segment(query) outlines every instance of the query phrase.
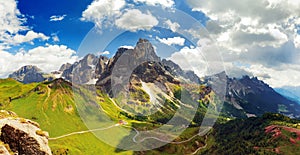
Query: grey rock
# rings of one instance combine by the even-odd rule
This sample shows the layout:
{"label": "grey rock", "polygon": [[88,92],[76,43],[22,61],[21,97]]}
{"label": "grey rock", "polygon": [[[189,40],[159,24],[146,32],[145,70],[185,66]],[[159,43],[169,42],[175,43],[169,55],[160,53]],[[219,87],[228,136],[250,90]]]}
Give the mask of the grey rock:
{"label": "grey rock", "polygon": [[41,82],[45,80],[45,77],[44,79],[43,74],[39,68],[35,66],[29,65],[28,66],[24,66],[22,67],[18,70],[9,75],[9,78],[12,78],[18,81],[26,84],[36,82]]}

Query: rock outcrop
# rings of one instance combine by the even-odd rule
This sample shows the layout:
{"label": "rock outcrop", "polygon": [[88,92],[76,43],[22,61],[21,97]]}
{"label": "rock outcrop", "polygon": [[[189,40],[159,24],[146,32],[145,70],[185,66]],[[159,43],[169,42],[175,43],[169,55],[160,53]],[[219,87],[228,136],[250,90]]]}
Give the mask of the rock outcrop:
{"label": "rock outcrop", "polygon": [[38,124],[37,123],[27,119],[19,118],[13,113],[6,111],[1,110],[0,113],[0,143],[0,148],[1,154],[7,154],[8,152],[12,152],[15,154],[19,154],[42,155],[48,155],[52,154],[50,149],[48,145],[48,133],[43,131],[40,129]]}

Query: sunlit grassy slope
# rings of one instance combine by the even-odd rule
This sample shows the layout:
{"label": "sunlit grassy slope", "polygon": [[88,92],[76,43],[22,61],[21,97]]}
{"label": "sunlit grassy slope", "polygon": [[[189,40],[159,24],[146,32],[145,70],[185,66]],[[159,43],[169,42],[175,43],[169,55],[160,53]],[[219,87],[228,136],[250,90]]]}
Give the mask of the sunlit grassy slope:
{"label": "sunlit grassy slope", "polygon": [[[1,109],[13,111],[21,117],[33,120],[39,123],[42,130],[49,132],[50,137],[55,137],[74,132],[88,130],[87,128],[80,118],[74,102],[72,87],[65,82],[64,81],[60,82],[36,83],[24,85],[12,79],[4,79],[0,81],[0,97]],[[86,133],[84,134],[80,134],[67,137],[56,140],[49,140],[50,146],[54,154],[62,154],[66,153],[71,154],[114,154],[116,149],[102,142],[91,133]],[[132,152],[120,152],[119,154],[132,154]]]}

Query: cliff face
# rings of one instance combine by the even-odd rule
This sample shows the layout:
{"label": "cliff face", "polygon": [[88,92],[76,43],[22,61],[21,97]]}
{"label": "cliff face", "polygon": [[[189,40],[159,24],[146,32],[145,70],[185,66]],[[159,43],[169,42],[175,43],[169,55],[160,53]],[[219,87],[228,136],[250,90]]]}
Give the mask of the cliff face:
{"label": "cliff face", "polygon": [[[7,154],[9,150],[15,154],[20,154],[41,155],[48,155],[52,154],[50,149],[48,145],[48,133],[43,131],[40,129],[38,124],[32,121],[21,118],[17,118],[14,113],[14,117],[1,117],[0,120],[0,141],[3,145],[0,145],[0,150],[3,154]],[[2,114],[6,112],[7,116],[11,116],[11,112],[1,111],[1,116],[3,116]]]}
{"label": "cliff face", "polygon": [[26,66],[21,67],[19,70],[18,70],[9,75],[9,77],[14,79],[18,81],[26,84],[36,82],[41,82],[45,80],[41,71],[38,67],[30,65]]}

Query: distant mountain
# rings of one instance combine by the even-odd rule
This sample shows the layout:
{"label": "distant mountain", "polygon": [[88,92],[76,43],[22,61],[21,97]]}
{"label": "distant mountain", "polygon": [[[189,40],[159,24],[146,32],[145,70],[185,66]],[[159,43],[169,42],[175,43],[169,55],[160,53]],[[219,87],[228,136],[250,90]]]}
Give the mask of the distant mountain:
{"label": "distant mountain", "polygon": [[234,78],[228,78],[226,99],[225,108],[230,111],[229,109],[234,109],[236,116],[241,115],[247,115],[248,117],[261,115],[267,112],[272,112],[279,113],[295,118],[300,118],[300,106],[297,102],[290,100],[276,92],[273,88],[263,82],[259,80],[255,77],[251,78],[249,76],[245,76],[240,79]]}
{"label": "distant mountain", "polygon": [[291,100],[293,100],[299,103],[300,105],[300,87],[283,87],[281,88],[275,88],[275,92],[276,91],[280,94],[290,99]]}
{"label": "distant mountain", "polygon": [[28,66],[24,66],[22,67],[18,70],[9,75],[9,78],[12,78],[18,81],[26,84],[36,82],[41,82],[45,80],[45,77],[44,79],[43,74],[39,68],[35,66],[29,65]]}

